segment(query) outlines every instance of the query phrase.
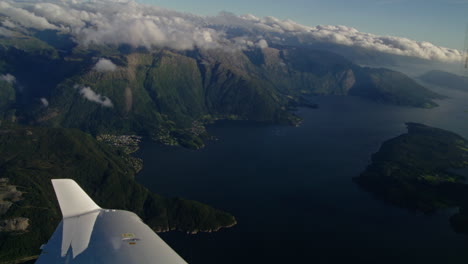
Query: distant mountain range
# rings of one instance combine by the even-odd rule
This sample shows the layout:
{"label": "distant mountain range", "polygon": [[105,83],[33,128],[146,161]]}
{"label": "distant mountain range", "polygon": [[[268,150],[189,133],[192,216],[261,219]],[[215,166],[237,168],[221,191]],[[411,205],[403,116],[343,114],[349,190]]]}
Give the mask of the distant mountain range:
{"label": "distant mountain range", "polygon": [[429,71],[418,78],[423,81],[439,86],[462,91],[468,92],[468,77],[464,76],[457,75],[452,73],[441,71],[436,70],[432,71]]}

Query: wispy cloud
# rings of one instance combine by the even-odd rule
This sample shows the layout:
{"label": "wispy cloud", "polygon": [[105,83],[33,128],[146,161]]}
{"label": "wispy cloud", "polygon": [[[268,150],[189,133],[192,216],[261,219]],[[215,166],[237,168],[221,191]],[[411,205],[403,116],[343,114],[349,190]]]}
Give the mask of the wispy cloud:
{"label": "wispy cloud", "polygon": [[8,73],[6,74],[0,75],[0,80],[5,81],[11,84],[15,83],[16,81],[16,77]]}
{"label": "wispy cloud", "polygon": [[44,107],[48,107],[49,105],[49,103],[47,99],[45,98],[40,98],[40,101]]}
{"label": "wispy cloud", "polygon": [[101,105],[104,107],[113,107],[113,103],[112,102],[108,97],[98,94],[89,87],[80,85],[75,85],[74,88],[79,90],[79,92],[83,98]]}

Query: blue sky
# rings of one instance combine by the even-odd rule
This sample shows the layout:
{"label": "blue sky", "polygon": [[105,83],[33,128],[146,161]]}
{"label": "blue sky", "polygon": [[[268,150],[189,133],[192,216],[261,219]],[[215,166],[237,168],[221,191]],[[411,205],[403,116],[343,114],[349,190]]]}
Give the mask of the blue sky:
{"label": "blue sky", "polygon": [[363,32],[385,35],[390,35],[406,37],[420,41],[428,41],[441,46],[463,50],[465,35],[468,23],[468,0],[228,0],[200,0],[196,1],[180,0],[136,0],[139,2],[152,4],[171,9],[203,15],[214,15],[222,11],[228,11],[239,15],[248,13],[258,16],[272,16],[284,19],[291,19],[302,24],[313,26],[321,24],[338,25],[344,25],[354,27]]}

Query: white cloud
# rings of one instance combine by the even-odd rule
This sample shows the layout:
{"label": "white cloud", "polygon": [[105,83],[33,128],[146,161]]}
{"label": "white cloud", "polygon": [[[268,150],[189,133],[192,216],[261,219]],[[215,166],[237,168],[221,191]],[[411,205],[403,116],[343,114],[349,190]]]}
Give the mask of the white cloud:
{"label": "white cloud", "polygon": [[460,61],[463,56],[462,52],[455,49],[440,47],[428,42],[420,42],[401,37],[387,36],[380,36],[372,34],[360,32],[356,29],[344,26],[316,26],[318,27],[311,28],[308,33],[303,35],[313,38],[318,41],[329,42],[350,46],[354,46],[387,53],[398,55],[415,57],[430,60],[453,62]]}
{"label": "white cloud", "polygon": [[16,80],[15,76],[12,75],[8,73],[6,74],[0,75],[0,80],[5,81],[11,84],[15,83],[16,81]]}
{"label": "white cloud", "polygon": [[19,25],[41,29],[58,29],[71,33],[78,43],[85,46],[91,44],[109,44],[113,45],[126,44],[136,47],[141,46],[148,48],[159,47],[167,47],[179,50],[188,50],[196,47],[204,49],[215,48],[224,48],[228,50],[243,49],[257,47],[264,48],[272,44],[285,44],[293,40],[297,43],[306,44],[321,42],[356,47],[392,54],[445,62],[457,62],[462,60],[462,52],[454,49],[437,46],[428,42],[419,42],[405,38],[390,36],[382,36],[360,32],[356,29],[344,26],[321,26],[311,27],[299,24],[291,20],[281,20],[274,17],[259,18],[252,15],[237,16],[233,14],[224,12],[216,16],[199,16],[126,1],[114,0],[96,0],[92,1],[78,0],[67,1],[59,0],[41,0],[28,2],[22,1],[5,0],[0,3],[0,14],[6,15],[13,23],[8,25]]}
{"label": "white cloud", "polygon": [[36,15],[46,18],[49,22],[56,23],[62,25],[77,27],[85,27],[85,20],[82,18],[87,16],[87,12],[73,9],[69,9],[67,5],[64,5],[63,7],[53,3],[39,3],[26,8],[32,12]]}
{"label": "white cloud", "polygon": [[101,58],[95,65],[93,68],[95,70],[99,72],[108,72],[115,71],[117,68],[117,66],[110,60],[103,58]]}
{"label": "white cloud", "polygon": [[9,20],[4,20],[2,23],[2,25],[3,27],[13,29],[17,27],[14,23]]}
{"label": "white cloud", "polygon": [[75,85],[74,88],[79,90],[79,92],[82,96],[84,98],[92,102],[98,103],[99,104],[105,107],[113,107],[113,103],[112,102],[108,97],[98,94],[89,87],[85,86],[77,85]]}
{"label": "white cloud", "polygon": [[49,103],[47,99],[45,98],[40,98],[40,100],[42,104],[44,107],[48,107],[49,105]]}
{"label": "white cloud", "polygon": [[256,46],[262,49],[267,48],[269,47],[267,46],[269,46],[267,41],[264,39],[259,40],[256,44]]}
{"label": "white cloud", "polygon": [[0,14],[2,14],[17,22],[26,27],[34,28],[39,29],[57,29],[57,27],[49,23],[46,18],[38,16],[26,10],[19,7],[15,7],[6,1],[2,1],[0,4]]}

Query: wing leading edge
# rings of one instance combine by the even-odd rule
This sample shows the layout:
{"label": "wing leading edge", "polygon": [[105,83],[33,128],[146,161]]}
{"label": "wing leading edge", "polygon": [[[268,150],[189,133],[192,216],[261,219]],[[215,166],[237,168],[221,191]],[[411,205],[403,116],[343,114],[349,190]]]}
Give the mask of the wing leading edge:
{"label": "wing leading edge", "polygon": [[135,214],[127,211],[102,209],[85,193],[77,183],[69,179],[51,180],[64,218],[44,248],[36,264],[68,263],[73,264],[88,263],[117,264],[124,263],[185,264],[187,263]]}

